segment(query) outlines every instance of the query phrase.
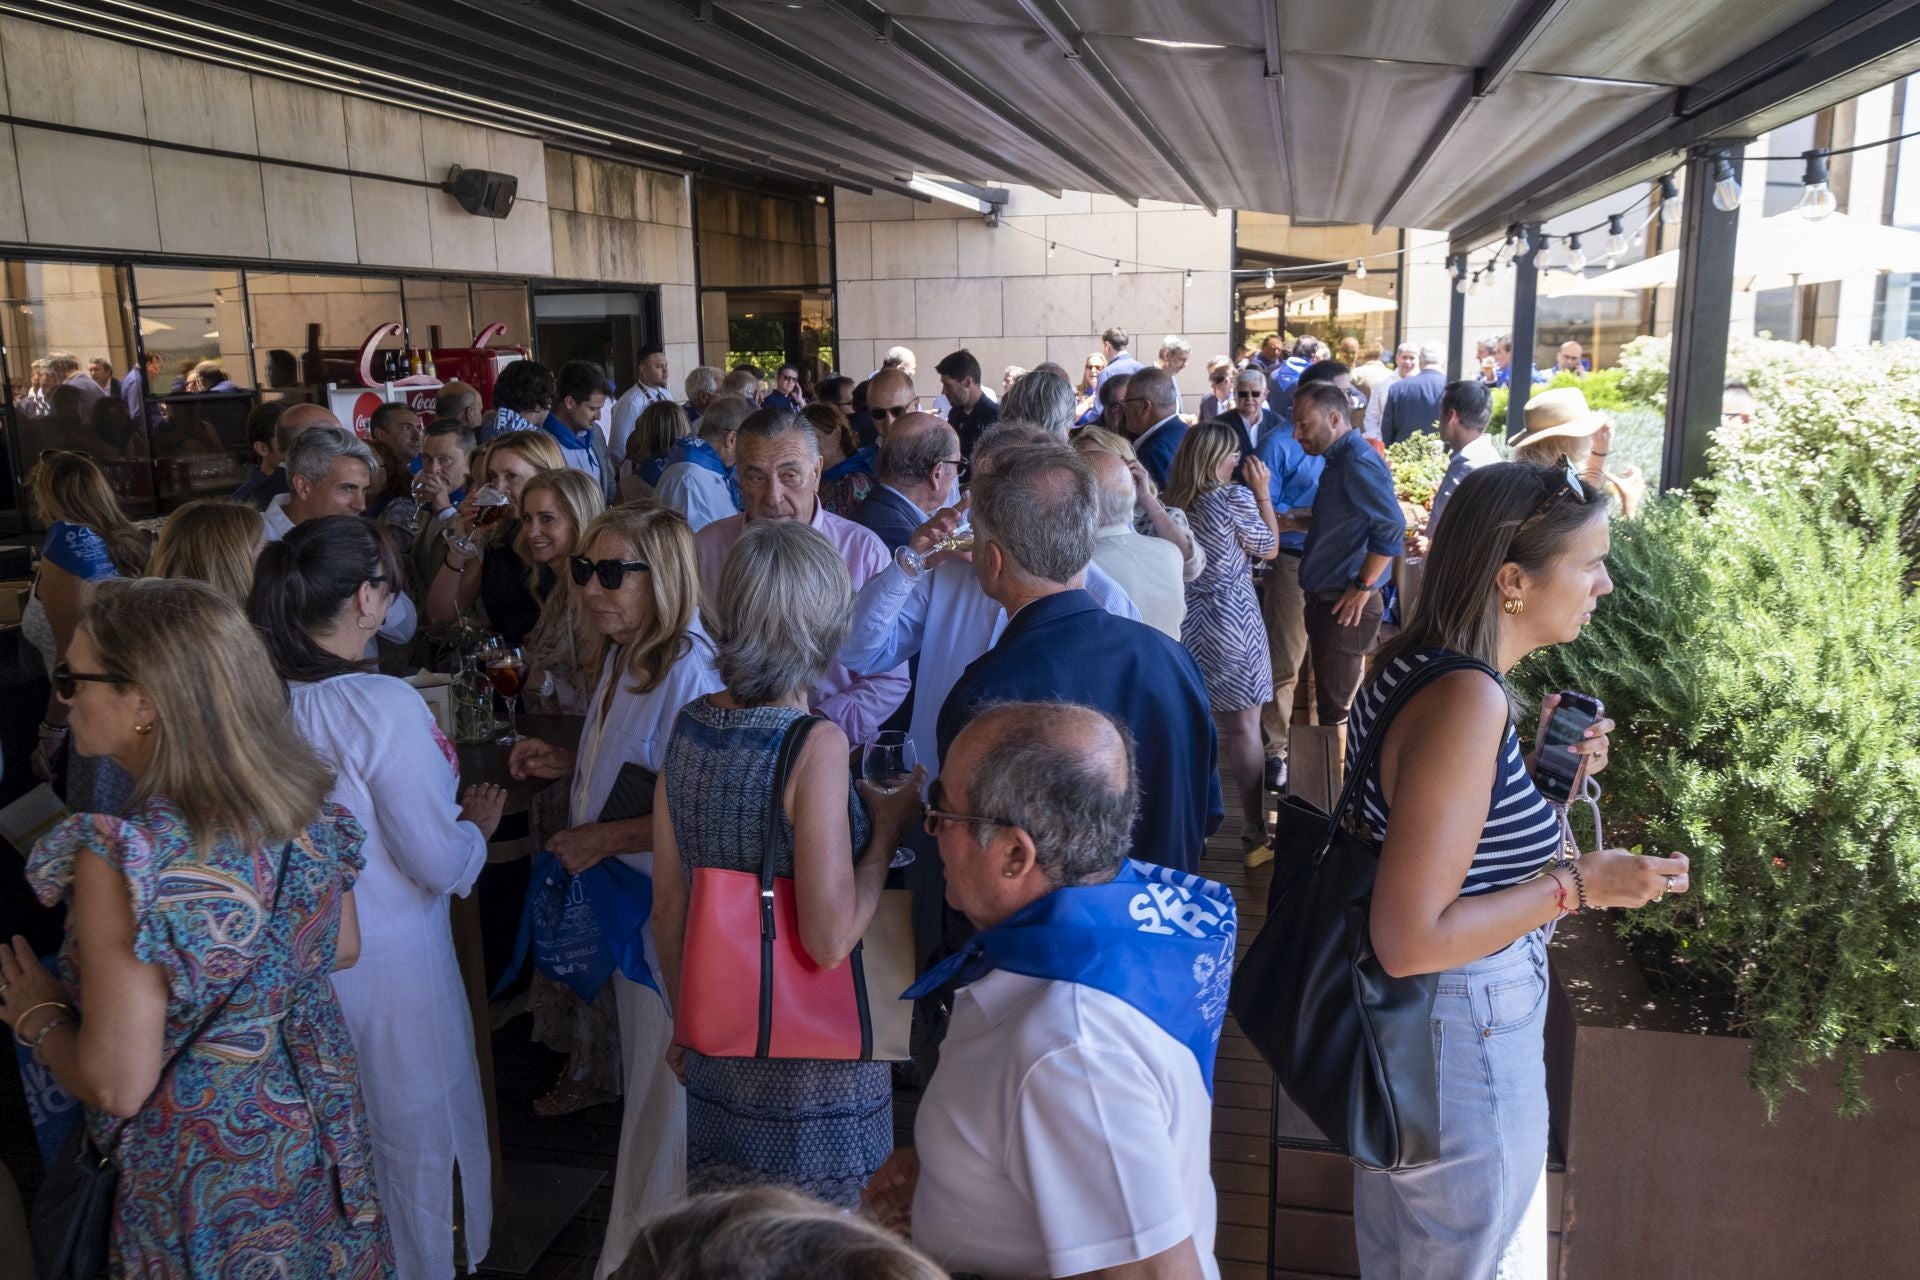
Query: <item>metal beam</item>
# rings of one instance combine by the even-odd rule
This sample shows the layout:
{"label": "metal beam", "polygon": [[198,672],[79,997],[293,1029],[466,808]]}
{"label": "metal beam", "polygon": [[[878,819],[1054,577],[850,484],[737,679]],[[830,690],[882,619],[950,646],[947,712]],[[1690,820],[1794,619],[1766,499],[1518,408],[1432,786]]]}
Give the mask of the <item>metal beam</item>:
{"label": "metal beam", "polygon": [[1070,144],[1021,109],[872,0],[826,0],[829,5],[850,20],[867,28],[878,41],[889,45],[951,85],[976,104],[1007,123],[1066,162],[1089,181],[1089,190],[1111,190],[1111,179]]}
{"label": "metal beam", "polygon": [[1730,321],[1739,212],[1721,213],[1705,195],[1713,188],[1712,168],[1719,153],[1728,151],[1737,175],[1742,165],[1744,145],[1736,143],[1728,147],[1698,148],[1687,160],[1683,211],[1661,478],[1662,489],[1683,487],[1704,476],[1708,449],[1720,419]]}
{"label": "metal beam", "polygon": [[1276,146],[1281,154],[1286,195],[1286,211],[1290,214],[1296,203],[1295,164],[1286,126],[1288,119],[1284,104],[1283,38],[1281,28],[1281,6],[1285,0],[1260,0],[1263,21],[1264,87],[1270,124]]}
{"label": "metal beam", "polygon": [[1528,252],[1514,259],[1514,305],[1511,331],[1512,359],[1510,364],[1507,427],[1509,441],[1524,426],[1524,410],[1531,391],[1536,330],[1537,285],[1537,258],[1543,246],[1541,228],[1538,224],[1527,227],[1530,246]]}
{"label": "metal beam", "polygon": [[[1466,296],[1450,286],[1448,342],[1447,353],[1448,381],[1459,381],[1463,376],[1465,314]],[[1450,259],[1457,269],[1464,269],[1467,257],[1462,253]]]}
{"label": "metal beam", "polygon": [[1045,29],[1064,33],[1070,38],[1075,56],[1070,59],[1109,102],[1133,127],[1142,138],[1178,176],[1196,202],[1214,214],[1220,207],[1186,162],[1128,90],[1059,0],[1019,0],[1022,10]]}

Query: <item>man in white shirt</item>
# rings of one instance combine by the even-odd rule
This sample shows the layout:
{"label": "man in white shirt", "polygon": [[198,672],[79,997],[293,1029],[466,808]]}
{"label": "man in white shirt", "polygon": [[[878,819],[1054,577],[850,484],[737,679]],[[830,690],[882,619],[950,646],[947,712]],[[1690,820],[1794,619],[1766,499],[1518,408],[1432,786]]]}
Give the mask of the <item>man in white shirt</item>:
{"label": "man in white shirt", "polygon": [[1136,533],[1133,522],[1137,490],[1129,467],[1118,455],[1092,449],[1083,455],[1095,474],[1099,501],[1099,526],[1096,531],[1093,563],[1119,584],[1138,609],[1142,620],[1178,642],[1186,609],[1183,556],[1173,542]]}
{"label": "man in white shirt", "polygon": [[[341,426],[308,426],[295,440],[286,461],[290,492],[276,496],[264,512],[265,538],[277,542],[301,522],[327,516],[364,514],[366,497],[378,465],[369,445]],[[413,601],[405,591],[396,590],[378,637],[396,644],[408,643],[416,632],[417,616]],[[368,654],[375,657],[376,645],[369,639]]]}
{"label": "man in white shirt", "polygon": [[[910,1219],[913,1243],[947,1271],[996,1276],[1124,1275],[1145,1280],[1215,1280],[1216,1195],[1210,1174],[1210,1071],[1217,1048],[1209,1032],[1222,1016],[1234,928],[1219,886],[1186,879],[1198,891],[1152,885],[1125,856],[1138,789],[1125,728],[1091,707],[1025,702],[987,710],[956,737],[927,815],[936,830],[951,901],[980,932],[980,957],[962,969],[940,1061],[916,1113],[914,1148],[896,1152],[867,1187],[864,1207],[884,1224]],[[1190,924],[1144,928],[1143,905],[1156,900],[1180,903]],[[1089,949],[1141,980],[1130,989],[1080,962]],[[1042,933],[1070,939],[1050,956]]]}
{"label": "man in white shirt", "polygon": [[651,345],[640,348],[637,363],[637,381],[617,398],[612,408],[609,438],[609,454],[613,459],[626,458],[626,444],[640,416],[649,405],[673,399],[668,388],[669,366],[662,346]]}
{"label": "man in white shirt", "polygon": [[1376,379],[1368,391],[1369,397],[1363,421],[1363,436],[1376,441],[1382,438],[1381,426],[1390,388],[1394,383],[1414,375],[1418,369],[1420,348],[1416,343],[1402,343],[1396,350],[1394,367],[1387,379]]}
{"label": "man in white shirt", "polygon": [[1433,498],[1425,534],[1428,543],[1436,534],[1445,506],[1464,478],[1479,467],[1503,460],[1495,442],[1486,434],[1491,418],[1490,390],[1478,380],[1463,380],[1452,383],[1447,387],[1440,406],[1439,437],[1453,455]]}
{"label": "man in white shirt", "polygon": [[750,402],[738,395],[723,395],[710,400],[697,425],[697,435],[676,442],[654,491],[656,500],[683,513],[695,534],[714,521],[738,514],[740,507],[732,474],[737,428],[754,410]]}

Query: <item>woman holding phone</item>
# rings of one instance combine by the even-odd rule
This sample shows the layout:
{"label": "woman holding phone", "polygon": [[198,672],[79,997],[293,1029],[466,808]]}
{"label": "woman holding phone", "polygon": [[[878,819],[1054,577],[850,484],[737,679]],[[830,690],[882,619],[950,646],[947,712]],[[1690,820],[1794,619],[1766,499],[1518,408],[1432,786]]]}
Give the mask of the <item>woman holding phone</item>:
{"label": "woman holding phone", "polygon": [[[1363,1275],[1398,1276],[1416,1258],[1420,1274],[1543,1280],[1547,1273],[1546,1166],[1548,1112],[1542,1040],[1548,989],[1546,942],[1552,923],[1575,909],[1640,906],[1688,888],[1688,860],[1607,849],[1569,861],[1560,816],[1536,786],[1514,727],[1515,708],[1503,678],[1528,652],[1574,640],[1612,586],[1605,565],[1610,543],[1606,501],[1565,463],[1556,468],[1509,463],[1484,466],[1461,483],[1428,559],[1426,584],[1405,630],[1382,647],[1351,714],[1347,754],[1350,769],[1391,690],[1421,666],[1443,656],[1465,655],[1492,669],[1447,671],[1416,692],[1391,722],[1361,789],[1367,823],[1381,852],[1371,914],[1371,938],[1382,967],[1395,977],[1439,973],[1433,1016],[1442,1124],[1438,1162],[1401,1172],[1355,1171],[1355,1225]],[[1613,722],[1602,717],[1566,750],[1580,757],[1575,783],[1606,768]],[[1542,742],[1558,696],[1545,700],[1535,741]]]}

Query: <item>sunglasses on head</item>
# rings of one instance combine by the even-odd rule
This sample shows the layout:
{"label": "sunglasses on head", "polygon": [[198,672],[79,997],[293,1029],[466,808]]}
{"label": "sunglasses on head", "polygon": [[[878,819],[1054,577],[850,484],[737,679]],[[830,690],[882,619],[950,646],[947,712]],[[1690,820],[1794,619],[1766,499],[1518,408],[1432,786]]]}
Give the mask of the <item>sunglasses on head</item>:
{"label": "sunglasses on head", "polygon": [[51,678],[56,694],[64,700],[70,700],[76,695],[79,682],[88,682],[115,685],[122,685],[130,683],[125,677],[103,673],[75,672],[65,660],[56,663]]}
{"label": "sunglasses on head", "polygon": [[1578,471],[1566,454],[1562,454],[1547,480],[1549,491],[1523,523],[1529,524],[1550,512],[1556,504],[1570,495],[1583,504],[1588,496]]}
{"label": "sunglasses on head", "polygon": [[644,561],[606,559],[595,561],[578,555],[569,557],[570,573],[575,584],[584,587],[591,578],[597,578],[603,588],[610,591],[619,590],[628,571],[650,571],[650,564]]}

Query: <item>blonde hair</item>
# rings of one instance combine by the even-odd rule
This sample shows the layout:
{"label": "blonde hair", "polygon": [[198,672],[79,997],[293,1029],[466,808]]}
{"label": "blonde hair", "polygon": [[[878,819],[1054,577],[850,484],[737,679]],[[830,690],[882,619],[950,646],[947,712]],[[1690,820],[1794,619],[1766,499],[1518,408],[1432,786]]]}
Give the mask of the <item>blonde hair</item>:
{"label": "blonde hair", "polygon": [[640,414],[626,444],[626,460],[641,463],[654,458],[665,458],[678,440],[694,434],[686,413],[678,402],[667,400],[648,405]]}
{"label": "blonde hair", "polygon": [[189,579],[207,582],[243,608],[250,592],[264,528],[261,513],[247,504],[223,500],[204,499],[187,502],[169,516],[158,537],[148,568],[152,577],[172,579]]}
{"label": "blonde hair", "polygon": [[[1072,446],[1082,452],[1104,452],[1119,457],[1130,466],[1139,459],[1130,441],[1120,434],[1099,426],[1086,426],[1073,435]],[[1149,474],[1146,482],[1150,492],[1158,496],[1161,490]]]}
{"label": "blonde hair", "polygon": [[99,466],[86,454],[64,449],[48,450],[33,468],[29,481],[34,509],[44,523],[64,522],[86,527],[100,536],[117,571],[123,576],[137,576],[144,571],[151,549],[150,538],[127,518]]}
{"label": "blonde hair", "polygon": [[223,835],[272,844],[296,838],[316,820],[334,776],[293,723],[285,690],[259,634],[237,604],[206,583],[182,579],[108,579],[93,585],[82,606],[77,626],[91,637],[107,673],[122,677],[142,691],[155,707],[152,759],[134,791],[133,808],[163,796],[179,811],[198,848]]}
{"label": "blonde hair", "polygon": [[1180,443],[1170,470],[1168,486],[1163,497],[1167,505],[1187,509],[1201,496],[1224,485],[1218,476],[1219,463],[1238,449],[1237,437],[1229,427],[1216,422],[1207,422],[1189,429]]}
{"label": "blonde hair", "polygon": [[495,453],[502,452],[518,456],[528,462],[537,470],[558,470],[566,468],[566,461],[556,441],[543,430],[509,432],[495,438],[486,448],[480,461],[480,473],[483,480]]}
{"label": "blonde hair", "polygon": [[[648,585],[652,607],[652,621],[626,648],[621,657],[622,672],[633,680],[632,693],[646,693],[658,686],[672,666],[691,650],[689,635],[698,609],[700,587],[692,530],[679,511],[653,503],[614,507],[593,520],[578,541],[579,553],[583,555],[603,533],[613,535],[625,541],[631,557],[649,564]],[[612,639],[595,631],[587,670],[598,671]]]}
{"label": "blonde hair", "polygon": [[591,669],[582,663],[593,644],[593,634],[575,600],[565,556],[577,553],[583,544],[583,531],[605,512],[604,494],[595,480],[583,472],[565,467],[539,471],[525,483],[521,491],[522,517],[513,542],[513,551],[528,568],[528,588],[538,600],[538,571],[528,547],[524,503],[533,492],[550,493],[573,530],[556,571],[554,586],[542,604],[538,621],[522,642],[530,666],[561,671],[575,677]]}

